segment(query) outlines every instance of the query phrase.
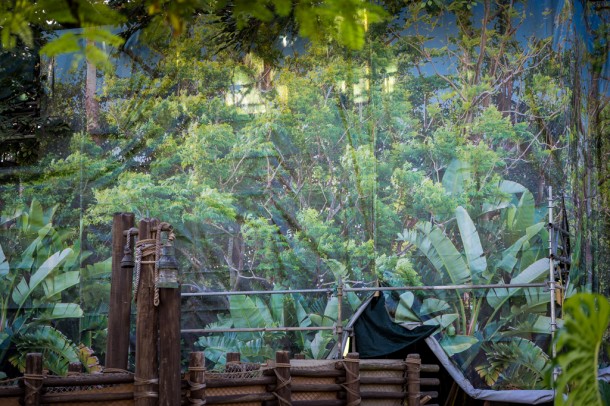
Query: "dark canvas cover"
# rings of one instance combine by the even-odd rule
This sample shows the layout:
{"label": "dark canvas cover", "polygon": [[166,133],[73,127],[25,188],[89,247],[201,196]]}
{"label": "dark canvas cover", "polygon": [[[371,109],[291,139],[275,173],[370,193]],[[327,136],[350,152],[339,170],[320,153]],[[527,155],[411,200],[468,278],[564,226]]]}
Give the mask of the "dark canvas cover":
{"label": "dark canvas cover", "polygon": [[395,323],[391,320],[385,307],[385,299],[383,293],[378,297],[373,299],[355,323],[354,326],[355,340],[358,353],[362,359],[369,358],[383,358],[395,353],[399,353],[408,347],[430,336],[435,330],[437,326],[431,326],[425,325],[419,326],[412,330],[407,329]]}

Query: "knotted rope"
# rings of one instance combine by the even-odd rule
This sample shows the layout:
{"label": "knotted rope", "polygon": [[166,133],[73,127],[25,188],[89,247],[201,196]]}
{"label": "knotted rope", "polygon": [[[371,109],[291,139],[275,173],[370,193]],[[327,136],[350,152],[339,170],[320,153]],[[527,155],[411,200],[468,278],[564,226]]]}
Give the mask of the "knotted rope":
{"label": "knotted rope", "polygon": [[[134,296],[134,300],[137,301],[137,294],[140,282],[141,264],[154,264],[153,274],[154,290],[153,303],[156,308],[160,302],[158,282],[159,278],[159,263],[162,243],[161,236],[162,230],[165,229],[169,230],[168,241],[173,241],[175,237],[173,230],[170,224],[166,222],[162,222],[157,226],[157,230],[154,239],[147,239],[139,240],[136,244],[135,285],[133,294]],[[153,260],[144,261],[143,258],[154,254]]]}
{"label": "knotted rope", "polygon": [[[159,396],[158,392],[150,391],[144,391],[140,392],[134,392],[134,399],[151,398],[158,398]],[[157,384],[159,380],[155,378],[151,379],[143,379],[135,376],[134,381],[134,386],[154,385]]]}
{"label": "knotted rope", "polygon": [[23,376],[24,380],[23,381],[24,385],[32,391],[27,393],[24,400],[26,404],[30,403],[34,404],[34,399],[39,393],[42,387],[42,382],[46,377],[42,374],[31,374],[25,373]]}
{"label": "knotted rope", "polygon": [[357,399],[346,404],[346,406],[358,406],[361,402],[360,395],[359,391],[354,390],[351,385],[360,382],[360,375],[358,371],[358,375],[353,371],[347,367],[346,363],[359,363],[359,359],[344,358],[342,360],[344,369],[346,372],[346,381],[341,385],[345,391],[357,398]]}
{"label": "knotted rope", "polygon": [[[205,382],[194,382],[187,378],[187,382],[189,386],[189,390],[187,396],[187,398],[190,404],[199,406],[204,405],[207,403],[206,399],[199,399],[191,397],[192,392],[195,391],[206,389],[207,386]],[[189,372],[202,372],[206,371],[206,367],[200,367],[192,366],[188,368]]]}
{"label": "knotted rope", "polygon": [[291,379],[290,375],[287,380],[278,373],[278,368],[289,368],[292,366],[288,363],[276,363],[275,365],[274,372],[276,376],[277,381],[279,382],[273,394],[278,400],[279,405],[291,405],[291,401],[279,395],[277,392],[282,389],[290,385],[291,385]]}

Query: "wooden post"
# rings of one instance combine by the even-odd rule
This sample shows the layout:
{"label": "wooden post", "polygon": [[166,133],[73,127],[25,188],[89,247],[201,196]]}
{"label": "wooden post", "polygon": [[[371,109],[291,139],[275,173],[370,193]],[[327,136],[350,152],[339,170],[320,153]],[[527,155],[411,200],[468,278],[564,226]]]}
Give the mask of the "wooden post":
{"label": "wooden post", "polygon": [[239,363],[241,359],[240,358],[240,353],[238,352],[228,352],[226,355],[226,362],[227,364],[232,363]]}
{"label": "wooden post", "polygon": [[77,361],[75,362],[70,362],[68,366],[68,376],[73,375],[77,375],[81,373],[82,373],[82,366],[81,362]]}
{"label": "wooden post", "polygon": [[346,391],[346,402],[347,406],[352,406],[359,405],[361,401],[360,388],[359,354],[360,353],[348,353],[346,359],[344,359],[344,363],[346,375],[346,381],[343,386]]}
{"label": "wooden post", "polygon": [[[158,402],[157,386],[158,382],[158,355],[157,351],[158,339],[158,312],[154,304],[154,263],[146,264],[142,263],[140,269],[140,278],[137,294],[136,344],[134,394],[135,406],[156,406]],[[154,219],[145,219],[140,221],[139,228],[139,237],[140,241],[153,238],[152,229],[158,226],[158,221]],[[153,254],[142,258],[142,262],[153,261]]]}
{"label": "wooden post", "polygon": [[276,389],[274,394],[278,400],[278,406],[291,406],[292,403],[291,398],[291,387],[290,364],[289,353],[286,351],[276,351],[276,360],[275,371],[277,383],[276,384]]}
{"label": "wooden post", "polygon": [[[206,393],[205,372],[205,359],[204,352],[194,352],[190,354],[189,367],[189,377],[188,381],[189,387],[189,393],[186,395],[190,405],[198,405],[205,404]],[[203,399],[204,403],[201,402]]]}
{"label": "wooden post", "polygon": [[180,288],[160,288],[159,317],[159,406],[170,406],[179,405],[181,400],[181,369],[180,362],[181,356],[180,333]]}
{"label": "wooden post", "polygon": [[24,403],[25,406],[39,406],[40,404],[41,392],[43,380],[42,369],[42,353],[28,353],[26,356],[26,365],[24,377],[25,392]]}
{"label": "wooden post", "polygon": [[421,387],[420,386],[420,374],[421,362],[419,354],[409,354],[406,359],[407,377],[407,388],[408,392],[407,396],[408,400],[408,406],[420,406]]}
{"label": "wooden post", "polygon": [[109,306],[106,357],[105,366],[110,368],[128,369],[129,342],[131,309],[133,268],[120,268],[126,241],[123,231],[132,228],[134,224],[134,213],[115,213],[113,218],[112,233],[112,263],[111,288]]}

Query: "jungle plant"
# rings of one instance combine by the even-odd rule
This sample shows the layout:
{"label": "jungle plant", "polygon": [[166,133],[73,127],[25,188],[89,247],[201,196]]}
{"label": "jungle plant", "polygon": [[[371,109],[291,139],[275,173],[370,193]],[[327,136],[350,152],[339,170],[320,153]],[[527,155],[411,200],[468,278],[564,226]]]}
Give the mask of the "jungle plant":
{"label": "jungle plant", "polygon": [[584,293],[579,293],[568,299],[564,305],[564,326],[559,331],[557,339],[557,349],[560,353],[554,361],[561,370],[555,385],[557,392],[555,399],[555,405],[581,405],[602,406],[608,404],[609,399],[603,397],[598,379],[598,366],[604,333],[610,323],[610,302],[604,297],[598,294]]}
{"label": "jungle plant", "polygon": [[[497,288],[443,292],[435,298],[425,298],[420,304],[416,303],[414,293],[408,292],[403,294],[396,311],[396,321],[416,321],[423,318],[425,324],[438,325],[443,334],[440,343],[449,356],[460,354],[460,365],[466,369],[478,356],[480,349],[487,355],[475,369],[489,385],[539,385],[549,364],[548,358],[538,356],[545,353],[526,337],[534,333],[548,333],[548,318],[544,315],[549,298],[538,288],[519,289]],[[500,183],[500,189],[506,192],[518,192],[522,194],[516,205],[504,196],[489,208],[496,211],[502,208],[505,225],[513,233],[501,233],[507,241],[497,241],[488,254],[484,250],[478,230],[467,211],[460,205],[454,212],[460,239],[455,245],[442,227],[423,221],[399,235],[399,240],[408,242],[421,252],[432,266],[433,276],[437,282],[459,285],[501,283],[515,284],[536,282],[542,279],[548,271],[548,260],[537,246],[544,232],[542,223],[533,223],[534,215],[533,199],[528,191],[513,182]],[[498,255],[493,255],[493,251],[503,246],[509,245]],[[509,313],[504,306],[511,298],[513,305]],[[524,292],[525,299],[514,300],[518,292]],[[510,322],[519,328],[511,330],[506,329]],[[523,233],[520,238],[512,238],[517,230]],[[525,381],[521,380],[526,374],[532,378]],[[525,335],[514,339],[510,335]]]}
{"label": "jungle plant", "polygon": [[[218,321],[207,325],[206,329],[222,328],[249,329],[292,326],[301,327],[332,327],[338,322],[338,296],[331,296],[326,300],[319,298],[309,303],[301,294],[272,294],[268,301],[259,296],[233,295],[229,297],[229,311],[227,315],[218,315]],[[321,330],[316,332],[306,331],[261,331],[224,333],[200,337],[196,344],[206,350],[206,358],[219,367],[225,364],[227,351],[240,352],[244,361],[259,362],[272,358],[276,350],[290,350],[294,353],[303,353],[307,358],[322,359],[329,353],[336,338],[332,330]],[[362,301],[351,291],[346,297],[350,309],[355,310]]]}
{"label": "jungle plant", "polygon": [[56,230],[51,222],[55,208],[44,211],[35,199],[28,210],[16,212],[9,216],[1,218],[0,225],[4,226],[0,249],[0,366],[4,363],[7,355],[11,353],[10,362],[15,366],[23,370],[26,352],[43,352],[44,367],[57,374],[65,373],[69,362],[78,361],[78,352],[76,346],[53,325],[61,320],[82,317],[83,312],[78,304],[62,302],[62,297],[69,289],[77,285],[80,279],[79,266],[79,246],[69,247],[67,233]]}

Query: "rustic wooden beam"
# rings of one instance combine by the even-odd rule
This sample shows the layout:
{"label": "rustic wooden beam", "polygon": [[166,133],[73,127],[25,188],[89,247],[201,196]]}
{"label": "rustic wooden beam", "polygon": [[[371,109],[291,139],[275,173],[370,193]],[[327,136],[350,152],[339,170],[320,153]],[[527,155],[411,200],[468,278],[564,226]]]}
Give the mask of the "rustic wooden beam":
{"label": "rustic wooden beam", "polygon": [[134,392],[120,392],[98,393],[79,393],[67,392],[69,393],[51,394],[46,394],[41,396],[41,404],[54,404],[88,402],[107,402],[125,400],[130,400],[134,398]]}
{"label": "rustic wooden beam", "polygon": [[275,388],[276,378],[271,376],[263,376],[259,377],[250,378],[246,381],[242,380],[238,380],[230,378],[220,378],[208,379],[206,383],[207,388],[217,388],[240,387],[244,386],[267,385],[273,385]]}
{"label": "rustic wooden beam", "polygon": [[180,361],[181,357],[180,336],[180,288],[160,288],[159,317],[159,406],[174,406],[180,404],[181,394],[180,382],[181,376],[181,370]]}
{"label": "rustic wooden beam", "polygon": [[240,394],[234,395],[212,396],[206,396],[206,405],[215,404],[245,403],[252,402],[260,402],[273,400],[275,398],[273,394],[269,393],[258,393],[254,394]]}
{"label": "rustic wooden beam", "polygon": [[[25,391],[22,387],[18,387],[8,386],[6,387],[0,387],[0,398],[15,397],[20,397],[24,395]],[[1,401],[0,404],[2,403]]]}
{"label": "rustic wooden beam", "polygon": [[24,406],[39,406],[43,383],[43,362],[41,353],[28,353],[26,356],[26,365],[24,377],[25,392],[24,401]]}
{"label": "rustic wooden beam", "polygon": [[[136,341],[136,354],[135,358],[136,370],[134,388],[134,406],[158,406],[158,355],[157,351],[158,345],[158,311],[154,304],[154,266],[151,262],[140,266],[140,277],[137,296]],[[152,229],[158,225],[158,221],[154,219],[142,219],[139,225],[139,233],[140,241],[153,238]],[[143,257],[143,261],[153,261],[154,255]]]}
{"label": "rustic wooden beam", "polygon": [[275,372],[277,379],[276,389],[273,395],[277,397],[279,406],[292,406],[291,393],[291,372],[289,354],[287,351],[276,351],[276,359]]}
{"label": "rustic wooden beam", "polygon": [[189,388],[187,394],[187,399],[190,405],[200,405],[202,400],[206,399],[205,361],[204,352],[193,352],[190,354],[189,365]]}
{"label": "rustic wooden beam", "polygon": [[408,401],[409,406],[420,406],[421,389],[420,386],[420,374],[421,360],[419,354],[409,354],[406,359],[407,379]]}
{"label": "rustic wooden beam", "polygon": [[111,284],[108,319],[108,324],[105,365],[110,368],[127,369],[128,365],[130,324],[131,310],[133,268],[121,268],[121,261],[123,257],[126,238],[122,231],[132,228],[134,224],[134,213],[115,213],[113,218],[112,231],[112,263]]}
{"label": "rustic wooden beam", "polygon": [[360,365],[359,354],[355,352],[352,353],[348,353],[344,360],[346,376],[345,375],[346,381],[342,386],[346,389],[346,401],[348,405],[356,405],[361,402],[360,389]]}
{"label": "rustic wooden beam", "polygon": [[45,380],[45,387],[77,386],[101,385],[110,384],[120,384],[133,383],[134,379],[133,375],[128,373],[105,373],[103,374],[88,374],[63,377],[55,377],[47,376]]}

